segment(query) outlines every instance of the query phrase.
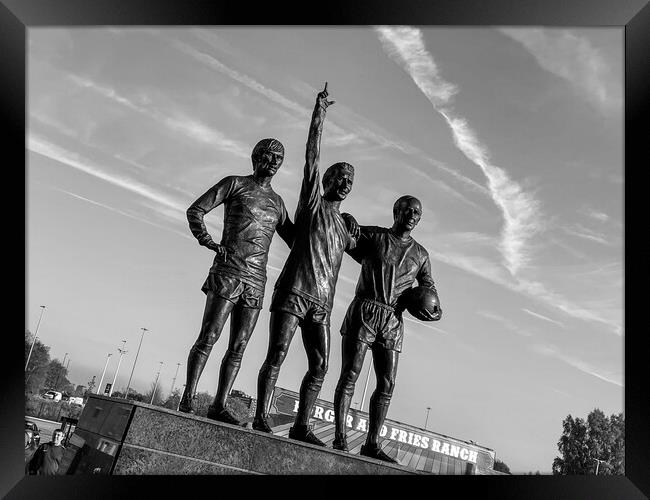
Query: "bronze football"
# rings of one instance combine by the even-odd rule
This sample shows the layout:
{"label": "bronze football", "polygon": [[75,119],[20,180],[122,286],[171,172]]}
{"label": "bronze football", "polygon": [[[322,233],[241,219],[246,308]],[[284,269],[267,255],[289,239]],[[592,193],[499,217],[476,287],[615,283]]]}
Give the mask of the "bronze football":
{"label": "bronze football", "polygon": [[418,286],[406,291],[404,295],[404,303],[409,313],[416,318],[423,321],[435,321],[440,319],[441,315],[440,303],[436,292],[428,287]]}

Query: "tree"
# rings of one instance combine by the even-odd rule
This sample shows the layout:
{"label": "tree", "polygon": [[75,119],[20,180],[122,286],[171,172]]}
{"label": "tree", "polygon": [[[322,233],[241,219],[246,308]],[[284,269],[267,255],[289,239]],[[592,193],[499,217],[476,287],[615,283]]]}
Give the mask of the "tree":
{"label": "tree", "polygon": [[207,392],[197,392],[194,398],[194,402],[195,414],[203,417],[207,416],[208,408],[213,401],[215,397]]}
{"label": "tree", "polygon": [[494,467],[492,468],[496,471],[511,474],[509,467],[502,461],[498,459],[495,459]]}
{"label": "tree", "polygon": [[48,365],[44,383],[44,387],[48,389],[59,390],[62,392],[67,391],[71,385],[73,391],[74,387],[67,378],[68,372],[67,368],[57,359],[52,359]]}
{"label": "tree", "polygon": [[[49,351],[49,347],[44,345],[37,339],[32,350],[30,360],[25,373],[25,394],[40,393],[44,386],[50,360]],[[34,337],[30,331],[25,331],[25,362],[27,359]]]}
{"label": "tree", "polygon": [[177,388],[169,395],[165,401],[162,406],[169,409],[175,410],[178,408],[181,397],[181,391]]}
{"label": "tree", "polygon": [[88,387],[84,394],[85,397],[88,394],[93,393],[94,389],[96,385],[96,376],[93,375],[92,379],[88,382]]}
{"label": "tree", "polygon": [[[162,391],[160,387],[154,382],[152,382],[148,391],[145,395],[145,399],[144,402],[154,404],[152,405],[162,406],[164,399]],[[154,396],[152,402],[152,395]],[[155,389],[155,394],[153,393]]]}
{"label": "tree", "polygon": [[595,474],[598,469],[598,474],[612,475],[617,474],[624,474],[624,418],[622,413],[612,415],[609,419],[600,409],[594,409],[585,420],[568,415],[563,422],[563,433],[558,442],[558,446],[561,456],[554,459],[552,468],[555,475],[580,474]]}

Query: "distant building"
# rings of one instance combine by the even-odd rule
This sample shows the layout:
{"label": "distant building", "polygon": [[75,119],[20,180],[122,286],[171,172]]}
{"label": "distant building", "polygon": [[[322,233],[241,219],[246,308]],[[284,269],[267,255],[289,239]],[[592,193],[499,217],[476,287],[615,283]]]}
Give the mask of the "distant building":
{"label": "distant building", "polygon": [[[424,472],[440,475],[486,475],[503,474],[494,470],[496,454],[494,450],[477,444],[473,441],[459,439],[392,420],[386,419],[380,434],[384,451],[402,465]],[[274,434],[280,436],[286,436],[297,412],[299,396],[298,392],[276,387],[269,412]],[[315,435],[329,446],[334,438],[334,415],[333,404],[319,399],[314,406],[311,421]],[[350,453],[358,455],[361,445],[365,442],[368,425],[368,413],[350,409],[346,423]]]}

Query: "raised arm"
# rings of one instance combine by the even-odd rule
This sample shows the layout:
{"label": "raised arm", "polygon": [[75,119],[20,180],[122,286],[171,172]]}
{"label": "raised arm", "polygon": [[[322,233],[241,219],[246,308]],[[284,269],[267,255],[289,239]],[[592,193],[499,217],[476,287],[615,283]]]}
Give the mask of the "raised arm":
{"label": "raised arm", "polygon": [[325,89],[318,94],[315,106],[313,111],[307,140],[303,182],[300,195],[299,204],[308,207],[312,207],[317,204],[320,194],[318,165],[319,159],[322,129],[327,107],[335,102],[333,101],[328,101],[327,83],[325,83]]}
{"label": "raised arm", "polygon": [[199,197],[186,211],[187,218],[191,232],[201,245],[214,251],[222,258],[226,258],[226,248],[214,242],[211,236],[208,232],[204,220],[204,216],[209,212],[224,202],[231,192],[234,184],[234,177],[226,177]]}

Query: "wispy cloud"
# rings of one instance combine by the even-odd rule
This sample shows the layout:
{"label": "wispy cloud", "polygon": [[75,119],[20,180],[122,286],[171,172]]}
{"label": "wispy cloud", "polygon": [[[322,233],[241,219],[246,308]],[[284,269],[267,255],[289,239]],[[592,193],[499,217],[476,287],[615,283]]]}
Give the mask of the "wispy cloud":
{"label": "wispy cloud", "polygon": [[565,329],[565,325],[560,322],[557,321],[540,314],[530,310],[526,308],[522,308],[523,311],[532,316],[543,320],[557,325]]}
{"label": "wispy cloud", "polygon": [[162,111],[150,105],[143,104],[120,94],[113,88],[95,82],[87,78],[76,75],[70,74],[69,79],[80,87],[91,90],[103,96],[132,110],[145,115],[175,131],[193,140],[210,146],[222,151],[230,153],[241,158],[250,158],[250,147],[235,140],[229,138],[219,131],[189,116],[179,109]]}
{"label": "wispy cloud", "polygon": [[515,276],[519,270],[527,265],[530,257],[527,247],[528,240],[541,229],[539,214],[539,204],[532,194],[525,192],[521,186],[510,178],[502,168],[492,165],[488,149],[480,142],[466,120],[454,114],[451,104],[453,96],[459,92],[456,86],[446,81],[440,76],[438,68],[432,56],[427,50],[420,30],[409,27],[392,28],[379,26],[376,30],[383,47],[387,54],[403,67],[434,107],[445,119],[452,132],[454,143],[465,156],[479,167],[487,179],[491,196],[496,205],[501,209],[504,219],[500,244],[505,266]]}
{"label": "wispy cloud", "polygon": [[578,305],[567,299],[562,295],[550,290],[543,284],[537,281],[531,280],[520,280],[512,286],[513,290],[524,293],[535,299],[539,300],[547,305],[555,308],[574,318],[600,323],[618,336],[622,336],[623,330],[620,321],[607,317],[603,316],[603,311],[597,304],[589,308]]}
{"label": "wispy cloud", "polygon": [[623,386],[622,376],[616,376],[616,374],[608,373],[604,374],[591,365],[578,358],[559,352],[555,346],[544,344],[535,344],[530,348],[539,354],[557,359],[576,369],[614,385],[621,387]]}
{"label": "wispy cloud", "polygon": [[178,231],[168,226],[161,225],[144,218],[138,216],[110,206],[62,189],[56,188],[50,188],[56,191],[60,192],[85,202],[105,209],[118,214],[158,228],[173,232],[187,239],[194,239],[185,232]]}
{"label": "wispy cloud", "polygon": [[555,309],[575,319],[593,322],[600,324],[618,336],[623,335],[623,328],[621,322],[613,316],[604,315],[606,311],[601,303],[594,303],[587,306],[582,306],[568,299],[564,296],[550,289],[541,282],[530,279],[514,278],[501,267],[485,257],[477,255],[469,255],[449,250],[442,252],[435,250],[435,246],[429,244],[423,239],[425,246],[433,249],[429,251],[431,258],[479,277],[517,293],[521,293],[547,307]]}
{"label": "wispy cloud", "polygon": [[611,219],[610,216],[603,212],[587,207],[583,207],[581,212],[592,218],[597,220],[601,222],[607,222]]}
{"label": "wispy cloud", "polygon": [[610,66],[600,51],[592,45],[586,37],[579,36],[570,30],[560,29],[528,28],[499,28],[500,32],[522,44],[535,58],[539,65],[546,70],[562,78],[575,88],[578,95],[586,97],[590,102],[602,111],[622,110],[622,88],[619,82],[622,75],[613,75]]}
{"label": "wispy cloud", "polygon": [[517,324],[513,321],[491,311],[486,311],[478,311],[479,315],[497,322],[501,324],[508,330],[512,331],[512,332],[525,337],[531,337],[533,333],[531,333]]}
{"label": "wispy cloud", "polygon": [[566,226],[562,228],[566,233],[583,239],[587,239],[605,245],[610,245],[611,243],[609,239],[603,234],[596,231],[590,229],[580,224],[576,224],[573,226]]}
{"label": "wispy cloud", "polygon": [[[338,147],[354,145],[358,146],[368,142],[384,147],[394,149],[406,155],[413,156],[446,172],[467,187],[482,194],[488,194],[485,187],[465,176],[441,162],[431,158],[422,151],[405,142],[389,138],[389,134],[338,102],[336,108],[336,116],[340,116],[346,121],[346,126],[339,125],[336,118],[328,118],[328,133],[323,139],[325,144]],[[277,105],[297,115],[300,120],[295,122],[295,126],[303,128],[311,113],[310,109],[261,83],[255,79],[226,65],[213,56],[179,40],[173,40],[171,44],[179,50],[259,94]],[[432,175],[408,164],[407,166],[412,172],[429,181],[452,196],[480,210],[480,206]],[[220,37],[197,29],[195,35],[214,49],[223,50]],[[318,90],[302,82],[294,82],[293,87],[302,96],[312,98]]]}
{"label": "wispy cloud", "polygon": [[30,133],[28,140],[28,150],[37,153],[74,168],[114,185],[132,192],[166,207],[182,212],[186,210],[185,202],[181,203],[179,200],[172,198],[148,185],[126,176],[111,173],[101,166],[86,158],[50,142],[45,139]]}

